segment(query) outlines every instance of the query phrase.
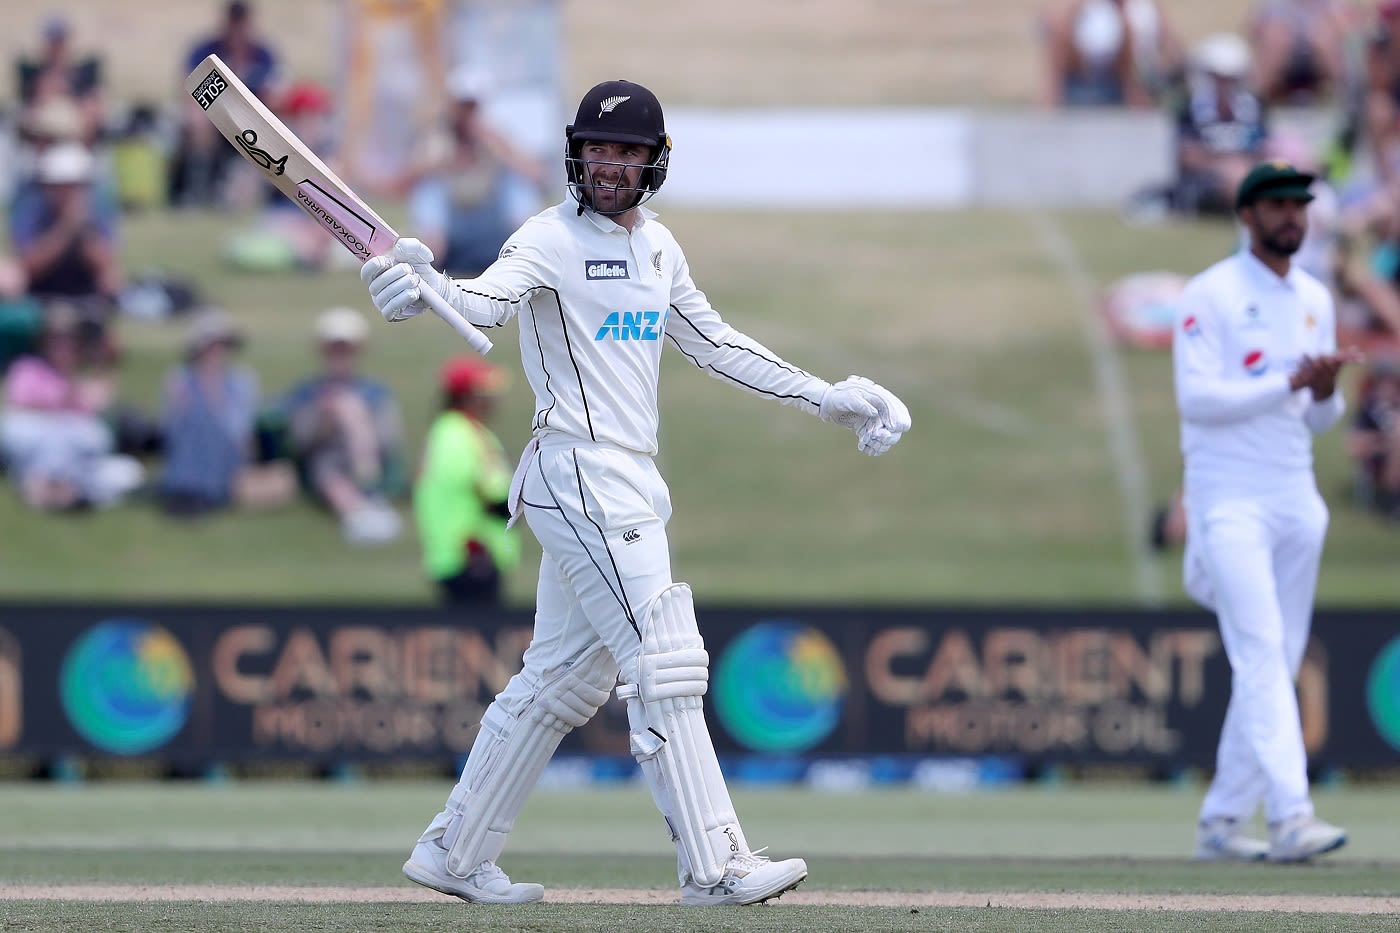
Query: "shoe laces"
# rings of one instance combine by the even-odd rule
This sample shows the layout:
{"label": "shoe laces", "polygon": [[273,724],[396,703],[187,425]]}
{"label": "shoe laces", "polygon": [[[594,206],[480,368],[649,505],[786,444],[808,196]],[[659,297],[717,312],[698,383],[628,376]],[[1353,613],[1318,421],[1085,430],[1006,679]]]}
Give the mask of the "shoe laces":
{"label": "shoe laces", "polygon": [[733,872],[738,874],[745,875],[761,868],[772,860],[760,854],[767,850],[767,846],[747,853],[740,853],[731,857],[726,866],[727,872]]}
{"label": "shoe laces", "polygon": [[484,887],[494,881],[500,880],[509,885],[511,883],[509,878],[503,870],[491,860],[483,860],[469,876],[474,882]]}

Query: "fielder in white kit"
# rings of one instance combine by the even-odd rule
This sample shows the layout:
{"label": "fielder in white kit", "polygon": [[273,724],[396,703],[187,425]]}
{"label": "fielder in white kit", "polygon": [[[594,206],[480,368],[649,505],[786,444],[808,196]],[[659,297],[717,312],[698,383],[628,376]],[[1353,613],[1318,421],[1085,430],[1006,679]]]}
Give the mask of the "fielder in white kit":
{"label": "fielder in white kit", "polygon": [[[1249,246],[1194,277],[1182,295],[1173,344],[1175,384],[1185,465],[1184,499],[1188,528],[1184,573],[1188,594],[1216,613],[1232,674],[1231,694],[1218,748],[1216,772],[1200,811],[1195,855],[1200,859],[1301,861],[1344,845],[1346,832],[1315,817],[1309,793],[1306,757],[1294,685],[1308,640],[1316,581],[1329,516],[1312,471],[1312,437],[1336,424],[1345,407],[1336,377],[1357,354],[1336,351],[1334,303],[1326,286],[1289,262],[1304,238],[1311,176],[1281,161],[1257,164],[1239,186],[1235,208],[1249,235]],[[1269,842],[1250,838],[1244,830],[1262,801],[1269,827]]]}
{"label": "fielder in white kit", "polygon": [[669,231],[641,206],[665,181],[671,147],[658,100],[635,82],[609,81],[588,91],[566,133],[566,174],[572,198],[528,220],[503,246],[499,259],[476,280],[451,280],[433,270],[431,253],[417,240],[400,239],[389,256],[368,261],[361,272],[378,310],[392,322],[423,312],[419,278],[477,327],[497,326],[519,315],[522,364],[537,401],[533,435],[512,484],[511,510],[524,516],[543,547],[534,635],[519,672],[487,710],[458,784],[403,866],[409,879],[470,902],[525,903],[544,897],[539,884],[512,883],[496,864],[517,816],[562,737],[594,716],[614,688],[627,705],[632,751],[677,847],[681,902],[696,905],[758,903],[794,888],[808,873],[803,859],[771,860],[750,848],[735,813],[701,712],[709,667],[688,587],[672,580],[666,525],[671,509],[668,491],[652,460],[657,451],[657,389],[662,345],[667,340],[708,375],[855,430],[860,451],[883,454],[912,426],[908,410],[890,391],[857,376],[832,385],[792,365],[725,323],[692,281],[685,257]]}

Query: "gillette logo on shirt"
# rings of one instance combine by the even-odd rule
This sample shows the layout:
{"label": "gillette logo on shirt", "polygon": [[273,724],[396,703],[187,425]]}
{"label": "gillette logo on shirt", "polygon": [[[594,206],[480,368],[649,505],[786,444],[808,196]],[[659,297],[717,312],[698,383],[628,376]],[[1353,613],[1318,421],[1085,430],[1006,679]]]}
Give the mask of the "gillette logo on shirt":
{"label": "gillette logo on shirt", "polygon": [[594,280],[629,279],[628,266],[626,260],[585,260],[586,280]]}

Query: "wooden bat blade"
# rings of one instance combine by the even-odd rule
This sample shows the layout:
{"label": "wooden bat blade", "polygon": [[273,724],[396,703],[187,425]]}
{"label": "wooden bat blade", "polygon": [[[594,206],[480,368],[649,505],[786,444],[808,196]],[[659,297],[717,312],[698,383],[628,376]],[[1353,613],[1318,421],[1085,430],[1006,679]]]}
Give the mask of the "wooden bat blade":
{"label": "wooden bat blade", "polygon": [[[183,87],[221,134],[282,193],[294,201],[362,262],[390,251],[399,235],[363,201],[251,92],[217,55],[211,54],[198,64],[186,78]],[[492,348],[491,341],[424,283],[419,287],[427,305],[482,355]]]}
{"label": "wooden bat blade", "polygon": [[194,68],[184,82],[184,88],[221,134],[281,192],[301,206],[344,246],[363,261],[390,250],[398,234],[365,203],[251,92],[217,55],[209,55]]}

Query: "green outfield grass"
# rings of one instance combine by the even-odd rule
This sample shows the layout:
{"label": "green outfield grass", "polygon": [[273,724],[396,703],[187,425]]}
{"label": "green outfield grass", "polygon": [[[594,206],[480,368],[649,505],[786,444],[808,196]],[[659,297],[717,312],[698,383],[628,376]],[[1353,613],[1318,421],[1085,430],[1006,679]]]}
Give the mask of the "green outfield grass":
{"label": "green outfield grass", "polygon": [[[1128,228],[1109,215],[1071,214],[1039,219],[1015,212],[793,215],[678,212],[665,215],[687,248],[696,279],[732,323],[830,379],[867,372],[908,399],[916,427],[892,454],[875,461],[858,454],[849,435],[806,415],[734,391],[670,357],[664,374],[661,466],[673,489],[675,574],[693,584],[702,602],[928,602],[1133,603],[1146,568],[1169,600],[1181,600],[1178,555],[1136,566],[1133,551],[1146,516],[1137,512],[1131,541],[1086,329],[1082,296],[1039,232],[1047,221],[1064,239],[1094,285],[1143,269],[1198,270],[1231,248],[1232,231],[1221,224]],[[307,506],[269,514],[233,515],[193,526],[171,523],[140,504],[69,520],[28,514],[8,487],[0,494],[0,597],[170,598],[404,603],[430,600],[410,537],[385,550],[346,548],[332,523]],[[158,267],[201,283],[211,299],[229,307],[250,332],[248,355],[268,393],[279,391],[311,365],[310,321],[325,306],[349,303],[373,315],[352,268],[321,275],[237,276],[217,261],[226,218],[192,213],[133,217],[126,234],[132,268]],[[1336,431],[1318,442],[1320,478],[1335,515],[1320,588],[1324,604],[1393,604],[1400,600],[1400,535],[1348,504],[1342,436]],[[464,349],[438,321],[423,318],[393,327],[375,323],[369,363],[401,395],[415,447],[433,410],[433,373],[443,358]],[[1180,474],[1168,358],[1163,353],[1131,351],[1119,355],[1151,499],[1166,499]],[[125,322],[122,390],[134,402],[153,405],[163,373],[179,353],[181,325]],[[498,418],[500,433],[514,451],[525,443],[533,405],[519,377]],[[526,564],[509,581],[508,599],[518,606],[531,602],[536,551],[527,532]],[[495,361],[519,374],[514,323],[496,335]]]}
{"label": "green outfield grass", "polygon": [[[704,915],[654,902],[675,883],[670,851],[648,798],[639,788],[539,792],[526,807],[503,863],[512,874],[560,890],[636,890],[638,904],[550,904],[512,909],[468,907],[458,903],[337,903],[335,891],[414,889],[397,869],[419,827],[439,807],[449,787],[441,783],[378,782],[342,785],[305,783],[183,784],[6,785],[3,790],[6,818],[0,825],[0,904],[4,929],[236,930],[267,922],[272,929],[369,930],[469,929],[486,931],[644,929],[768,930],[1115,929],[1387,929],[1394,917],[1327,915],[1325,900],[1310,914],[1219,910],[1131,911],[929,907],[918,900],[936,892],[986,892],[989,900],[1009,893],[1352,897],[1400,897],[1400,790],[1391,787],[1323,789],[1316,794],[1320,813],[1353,829],[1353,840],[1340,854],[1311,866],[1201,865],[1187,860],[1199,787],[1065,786],[946,795],[899,790],[834,794],[794,790],[738,791],[735,798],[752,842],[773,845],[773,854],[806,856],[813,873],[801,892],[837,902],[864,895],[882,906],[840,906],[779,901],[766,907]],[[226,890],[271,885],[326,890],[330,903],[247,901],[176,902],[63,900],[60,894],[20,900],[27,885],[117,886],[116,890],[217,885]]]}

